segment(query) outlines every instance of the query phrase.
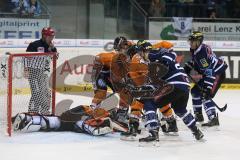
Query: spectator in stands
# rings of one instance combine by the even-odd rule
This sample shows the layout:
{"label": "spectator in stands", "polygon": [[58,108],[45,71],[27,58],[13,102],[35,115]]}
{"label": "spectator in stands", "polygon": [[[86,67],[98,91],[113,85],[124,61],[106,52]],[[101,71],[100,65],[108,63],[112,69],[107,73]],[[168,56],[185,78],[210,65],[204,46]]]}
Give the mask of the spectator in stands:
{"label": "spectator in stands", "polygon": [[27,0],[14,0],[10,1],[14,4],[14,8],[11,10],[15,13],[20,13],[18,14],[23,15],[27,13],[27,8],[28,4]]}
{"label": "spectator in stands", "polygon": [[217,18],[216,14],[216,10],[212,10],[209,16],[209,18],[214,19],[216,19]]}
{"label": "spectator in stands", "polygon": [[214,10],[216,13],[216,0],[207,0],[207,10],[208,16],[206,16],[210,18],[210,16]]}
{"label": "spectator in stands", "polygon": [[152,0],[151,4],[150,5],[149,12],[150,16],[157,17],[161,17],[165,16],[165,10],[166,12],[165,7],[165,0]]}
{"label": "spectator in stands", "polygon": [[29,0],[28,7],[27,6],[28,14],[31,16],[39,16],[41,13],[41,8],[40,3],[36,0]]}

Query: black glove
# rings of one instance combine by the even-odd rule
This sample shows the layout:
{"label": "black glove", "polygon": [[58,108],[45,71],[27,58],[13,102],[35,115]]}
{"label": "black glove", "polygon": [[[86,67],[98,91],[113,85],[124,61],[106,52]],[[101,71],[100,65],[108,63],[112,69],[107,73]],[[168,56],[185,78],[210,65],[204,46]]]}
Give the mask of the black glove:
{"label": "black glove", "polygon": [[190,73],[193,68],[193,63],[194,62],[190,61],[186,63],[185,64],[184,69],[186,73],[186,74],[190,74]]}
{"label": "black glove", "polygon": [[207,88],[202,88],[202,97],[205,99],[210,99],[211,97],[211,89]]}
{"label": "black glove", "polygon": [[131,90],[129,90],[131,94],[131,96],[133,96],[135,98],[140,98],[138,97],[145,98],[147,97],[148,98],[152,97],[152,95],[156,89],[154,86],[150,85],[147,85],[143,86],[131,88]]}

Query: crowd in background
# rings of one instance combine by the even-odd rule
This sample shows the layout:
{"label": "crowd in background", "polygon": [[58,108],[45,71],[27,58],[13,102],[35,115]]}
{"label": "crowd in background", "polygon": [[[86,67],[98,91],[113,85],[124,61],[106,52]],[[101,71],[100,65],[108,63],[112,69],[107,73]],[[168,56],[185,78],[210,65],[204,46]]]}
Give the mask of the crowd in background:
{"label": "crowd in background", "polygon": [[[220,18],[240,18],[240,0],[136,0],[140,5],[148,14],[149,17],[186,17],[207,18],[213,18],[211,19]],[[41,13],[41,5],[38,0],[0,0],[0,13],[16,13],[22,16],[39,16]],[[106,14],[112,15],[115,11],[117,3],[117,0],[104,0],[105,10]],[[128,0],[119,0],[119,4],[123,3],[124,8],[129,7],[130,3]]]}
{"label": "crowd in background", "polygon": [[238,0],[153,0],[149,1],[143,0],[137,0],[141,5],[143,9],[147,11],[150,17],[187,17],[206,18],[240,18],[240,1]]}
{"label": "crowd in background", "polygon": [[32,17],[39,16],[41,13],[41,6],[38,0],[1,0],[0,5],[0,13],[12,13],[19,14],[21,16],[28,16]]}

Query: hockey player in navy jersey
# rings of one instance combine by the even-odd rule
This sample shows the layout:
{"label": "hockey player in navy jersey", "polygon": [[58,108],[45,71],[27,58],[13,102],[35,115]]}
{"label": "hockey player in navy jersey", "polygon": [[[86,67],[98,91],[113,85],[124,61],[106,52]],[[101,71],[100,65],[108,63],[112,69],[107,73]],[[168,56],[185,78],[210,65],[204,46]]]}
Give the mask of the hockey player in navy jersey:
{"label": "hockey player in navy jersey", "polygon": [[203,105],[209,120],[209,121],[201,126],[218,126],[219,124],[218,115],[216,111],[216,107],[211,100],[214,97],[225,78],[225,71],[228,66],[226,64],[223,60],[219,58],[214,54],[209,46],[203,43],[204,38],[203,33],[198,31],[194,31],[188,38],[190,45],[190,51],[192,59],[185,64],[184,68],[186,73],[189,75],[192,69],[193,69],[200,74],[202,78],[197,82],[191,90],[192,99],[193,107],[196,119],[199,122],[203,122],[204,120],[202,112],[202,105]]}
{"label": "hockey player in navy jersey", "polygon": [[[158,141],[158,131],[159,125],[157,120],[156,111],[157,108],[171,103],[171,105],[174,110],[175,114],[179,116],[183,121],[186,126],[190,129],[197,140],[204,138],[202,132],[196,127],[196,123],[195,119],[191,113],[186,110],[189,95],[189,91],[190,87],[189,83],[188,78],[184,70],[180,65],[176,63],[175,58],[176,60],[176,54],[173,52],[163,48],[155,50],[149,50],[145,52],[140,53],[143,58],[151,65],[155,63],[155,64],[159,64],[163,65],[168,70],[164,73],[166,74],[162,73],[155,72],[155,75],[151,73],[150,76],[154,76],[158,78],[151,78],[154,79],[160,83],[164,83],[163,84],[161,89],[160,87],[161,92],[157,94],[153,94],[153,98],[147,98],[141,97],[144,101],[144,106],[146,121],[146,126],[149,130],[150,134],[148,137],[143,138],[139,140],[141,142]],[[170,85],[172,90],[170,91],[165,86]],[[169,93],[163,93],[166,88]],[[152,85],[153,90],[156,85]],[[159,69],[156,65],[156,69],[159,70]],[[145,45],[144,47],[150,48]],[[150,43],[147,44],[151,45]],[[141,46],[138,47],[141,48]]]}

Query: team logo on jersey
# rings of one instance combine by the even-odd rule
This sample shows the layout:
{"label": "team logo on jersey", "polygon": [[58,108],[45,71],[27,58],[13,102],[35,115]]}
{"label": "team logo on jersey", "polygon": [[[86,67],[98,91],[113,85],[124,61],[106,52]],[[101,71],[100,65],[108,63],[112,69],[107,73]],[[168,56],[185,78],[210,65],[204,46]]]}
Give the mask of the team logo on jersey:
{"label": "team logo on jersey", "polygon": [[43,54],[44,50],[44,47],[38,47],[37,50],[38,52],[42,52]]}
{"label": "team logo on jersey", "polygon": [[201,61],[200,62],[205,69],[206,66],[207,68],[209,64],[208,63],[206,59],[204,58],[199,60]]}

